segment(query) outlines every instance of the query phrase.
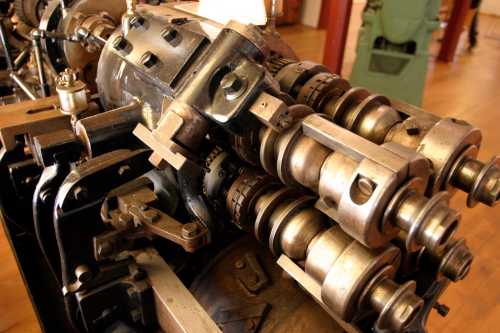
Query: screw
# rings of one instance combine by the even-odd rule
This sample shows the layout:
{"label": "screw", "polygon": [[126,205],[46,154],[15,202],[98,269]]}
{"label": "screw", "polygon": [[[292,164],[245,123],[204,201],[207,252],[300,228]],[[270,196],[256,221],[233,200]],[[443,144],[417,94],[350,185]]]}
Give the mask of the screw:
{"label": "screw", "polygon": [[139,322],[137,321],[141,320],[141,313],[138,309],[134,309],[130,311],[130,315],[133,322]]}
{"label": "screw", "polygon": [[170,44],[176,39],[178,35],[178,31],[175,29],[170,27],[166,27],[161,33],[161,37]]}
{"label": "screw", "polygon": [[134,281],[138,281],[142,280],[146,278],[147,274],[142,268],[138,267],[138,268],[133,270],[131,274],[131,275],[134,280]]}
{"label": "screw", "polygon": [[146,21],[144,17],[138,15],[133,17],[130,20],[130,25],[136,28],[138,28],[144,26]]}
{"label": "screw", "polygon": [[73,194],[76,200],[80,201],[88,198],[88,191],[85,187],[79,186],[74,189]]}
{"label": "screw", "polygon": [[244,261],[243,260],[239,260],[235,262],[235,268],[240,269],[246,268],[245,267],[246,265]]}
{"label": "screw", "polygon": [[53,192],[48,189],[44,190],[40,193],[40,200],[44,203],[46,204],[53,196]]}
{"label": "screw", "polygon": [[116,50],[121,51],[125,50],[127,47],[129,43],[128,42],[123,36],[118,36],[113,40],[112,45]]}
{"label": "screw", "polygon": [[104,241],[106,242],[102,242],[98,247],[97,252],[100,257],[106,257],[112,254],[113,252],[113,248],[110,242]]}
{"label": "screw", "polygon": [[131,170],[130,166],[126,165],[122,165],[124,166],[120,166],[120,169],[119,167],[118,172],[119,176],[125,176],[129,175]]}
{"label": "screw", "polygon": [[446,317],[448,314],[450,310],[450,309],[447,305],[436,302],[436,304],[434,304],[434,307],[437,311],[442,317]]}
{"label": "screw", "polygon": [[119,215],[118,220],[119,225],[124,228],[131,228],[133,225],[133,219],[132,215],[125,213],[123,213]]}
{"label": "screw", "polygon": [[159,213],[154,210],[150,209],[148,210],[143,212],[142,216],[146,221],[150,223],[156,221],[159,217]]}
{"label": "screw", "polygon": [[134,287],[128,287],[126,291],[129,298],[135,298],[137,294],[137,293]]}
{"label": "screw", "polygon": [[143,54],[143,55],[140,59],[141,64],[148,68],[150,68],[157,64],[159,60],[158,57],[151,52],[149,51]]}
{"label": "screw", "polygon": [[182,228],[182,236],[185,238],[191,238],[195,237],[198,233],[199,231],[199,227],[197,223],[186,223]]}
{"label": "screw", "polygon": [[375,188],[373,182],[367,178],[363,177],[360,177],[357,183],[358,189],[359,187],[360,192],[369,197],[372,195]]}
{"label": "screw", "polygon": [[90,269],[87,265],[78,265],[75,270],[75,274],[78,280],[79,281],[83,283],[89,281],[92,277],[92,273]]}
{"label": "screw", "polygon": [[225,93],[229,95],[238,93],[239,90],[243,88],[243,83],[240,79],[235,73],[231,72],[231,73],[226,74],[222,80],[221,81],[220,85],[223,89]]}

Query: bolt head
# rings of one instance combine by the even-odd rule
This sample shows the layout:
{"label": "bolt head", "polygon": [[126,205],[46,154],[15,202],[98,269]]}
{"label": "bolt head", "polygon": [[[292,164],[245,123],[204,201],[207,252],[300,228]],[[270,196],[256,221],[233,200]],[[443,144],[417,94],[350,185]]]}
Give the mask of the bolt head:
{"label": "bolt head", "polygon": [[85,187],[79,186],[75,188],[73,193],[76,200],[80,201],[81,200],[86,200],[84,199],[88,198],[88,191]]}
{"label": "bolt head", "polygon": [[128,45],[128,41],[122,36],[118,36],[113,40],[112,44],[113,48],[114,48],[119,51],[122,51],[126,49]]}
{"label": "bolt head", "polygon": [[364,177],[361,177],[358,181],[357,186],[358,184],[358,187],[361,192],[362,193],[367,196],[371,196],[373,193],[373,192],[375,189],[374,183],[369,179]]}
{"label": "bolt head", "polygon": [[199,227],[197,223],[186,223],[182,228],[182,236],[185,238],[191,238],[196,236],[199,232]]}
{"label": "bolt head", "polygon": [[157,64],[159,60],[157,56],[151,52],[149,51],[148,51],[142,56],[140,61],[142,65],[143,65],[148,68],[150,68]]}
{"label": "bolt head", "polygon": [[234,72],[230,72],[224,76],[220,83],[220,86],[224,92],[225,98],[229,101],[233,100],[241,96],[244,92],[247,86],[247,82],[245,77],[240,77],[236,74]]}
{"label": "bolt head", "polygon": [[146,23],[146,19],[144,17],[137,15],[130,19],[130,25],[134,27],[135,28],[143,27],[145,24]]}
{"label": "bolt head", "polygon": [[237,260],[235,263],[235,268],[240,269],[246,268],[245,267],[246,265],[244,261],[242,260]]}
{"label": "bolt head", "polygon": [[112,254],[113,252],[113,246],[109,243],[111,242],[102,242],[98,247],[97,251],[99,256],[104,257],[106,257]]}
{"label": "bolt head", "polygon": [[126,165],[122,165],[124,166],[120,166],[118,170],[118,174],[121,176],[125,176],[129,174],[130,174],[131,169],[130,166]]}
{"label": "bolt head", "polygon": [[40,199],[43,203],[47,204],[46,203],[53,198],[53,194],[51,190],[47,189],[40,193]]}
{"label": "bolt head", "polygon": [[78,265],[75,270],[75,274],[78,280],[79,281],[83,283],[89,281],[92,277],[93,276],[92,272],[88,266],[86,265]]}
{"label": "bolt head", "polygon": [[161,33],[161,37],[166,41],[171,44],[178,36],[178,34],[179,34],[177,30],[171,27],[166,27]]}
{"label": "bolt head", "polygon": [[129,214],[125,213],[123,213],[119,215],[118,220],[119,226],[126,229],[131,228],[132,228],[134,224],[133,223],[133,216]]}
{"label": "bolt head", "polygon": [[231,72],[224,76],[224,77],[221,81],[220,85],[224,90],[227,93],[234,93],[238,91],[242,88],[242,82],[238,76],[234,73]]}

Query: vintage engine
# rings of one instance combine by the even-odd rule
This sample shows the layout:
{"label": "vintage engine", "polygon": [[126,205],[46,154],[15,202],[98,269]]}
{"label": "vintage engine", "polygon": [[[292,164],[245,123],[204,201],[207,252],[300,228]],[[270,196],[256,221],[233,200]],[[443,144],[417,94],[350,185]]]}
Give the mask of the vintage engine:
{"label": "vintage engine", "polygon": [[[96,74],[97,93],[89,96],[80,65],[75,65],[82,48],[60,40],[52,49],[67,66],[60,69],[54,96],[16,104],[0,112],[1,165],[3,209],[9,230],[20,229],[24,239],[17,251],[35,251],[19,258],[39,279],[30,285],[36,303],[50,304],[39,313],[60,313],[59,322],[43,322],[46,329],[87,331],[244,332],[425,332],[426,319],[433,308],[444,314],[448,309],[437,300],[449,284],[465,279],[474,258],[463,239],[453,237],[460,223],[460,214],[449,206],[450,196],[457,190],[467,192],[469,208],[478,203],[494,206],[500,199],[500,165],[498,157],[485,164],[476,159],[481,142],[481,131],[464,121],[440,118],[412,106],[352,86],[320,64],[299,60],[272,28],[247,25],[232,21],[225,25],[195,15],[178,5],[137,6],[129,0],[120,24],[101,13],[103,5],[89,16],[73,15],[72,27],[96,56],[84,58],[85,66],[98,58]],[[32,263],[33,253],[44,263]]]}

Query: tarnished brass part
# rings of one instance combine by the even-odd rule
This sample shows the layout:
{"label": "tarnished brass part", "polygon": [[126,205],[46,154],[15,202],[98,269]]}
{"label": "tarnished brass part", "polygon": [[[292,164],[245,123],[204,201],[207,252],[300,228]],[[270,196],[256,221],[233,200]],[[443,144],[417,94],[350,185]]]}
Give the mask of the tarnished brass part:
{"label": "tarnished brass part", "polygon": [[307,273],[313,278],[320,283],[323,281],[336,260],[341,254],[344,249],[352,242],[352,238],[342,231],[338,225],[336,225],[331,227],[327,230],[319,234],[312,240],[307,249],[307,258],[305,262],[305,272]]}
{"label": "tarnished brass part", "polygon": [[398,249],[394,247],[376,250],[369,250],[358,242],[352,241],[340,254],[330,269],[322,282],[322,300],[345,320],[350,321],[356,313],[357,305],[360,295],[373,276],[382,268],[387,265],[398,267],[399,263],[399,258],[400,254]]}
{"label": "tarnished brass part", "polygon": [[304,136],[297,139],[289,152],[290,157],[288,162],[290,175],[300,184],[306,187],[314,190],[318,188],[320,180],[320,174],[324,163],[327,157],[331,154],[330,150],[311,138]]}

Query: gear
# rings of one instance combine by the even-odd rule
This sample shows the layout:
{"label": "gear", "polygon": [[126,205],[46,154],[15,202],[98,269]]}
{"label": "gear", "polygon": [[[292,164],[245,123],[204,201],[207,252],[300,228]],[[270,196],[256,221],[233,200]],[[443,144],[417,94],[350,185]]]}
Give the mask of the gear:
{"label": "gear", "polygon": [[15,12],[19,19],[28,25],[34,27],[38,27],[40,23],[40,19],[44,9],[47,3],[45,0],[15,0],[14,2]]}
{"label": "gear", "polygon": [[331,73],[323,72],[316,75],[309,79],[300,90],[296,101],[301,104],[305,104],[320,112],[323,104],[333,98],[336,100],[341,96],[350,88],[350,84],[346,80],[342,79],[337,75]]}
{"label": "gear", "polygon": [[282,69],[286,66],[297,61],[291,59],[281,58],[276,57],[271,59],[267,62],[267,67],[269,71],[273,76],[273,77]]}
{"label": "gear", "polygon": [[272,176],[266,175],[249,170],[246,170],[229,189],[226,200],[226,204],[229,212],[234,223],[240,228],[247,231],[251,231],[253,228],[252,222],[254,221],[252,209],[256,199],[266,191],[278,184]]}

